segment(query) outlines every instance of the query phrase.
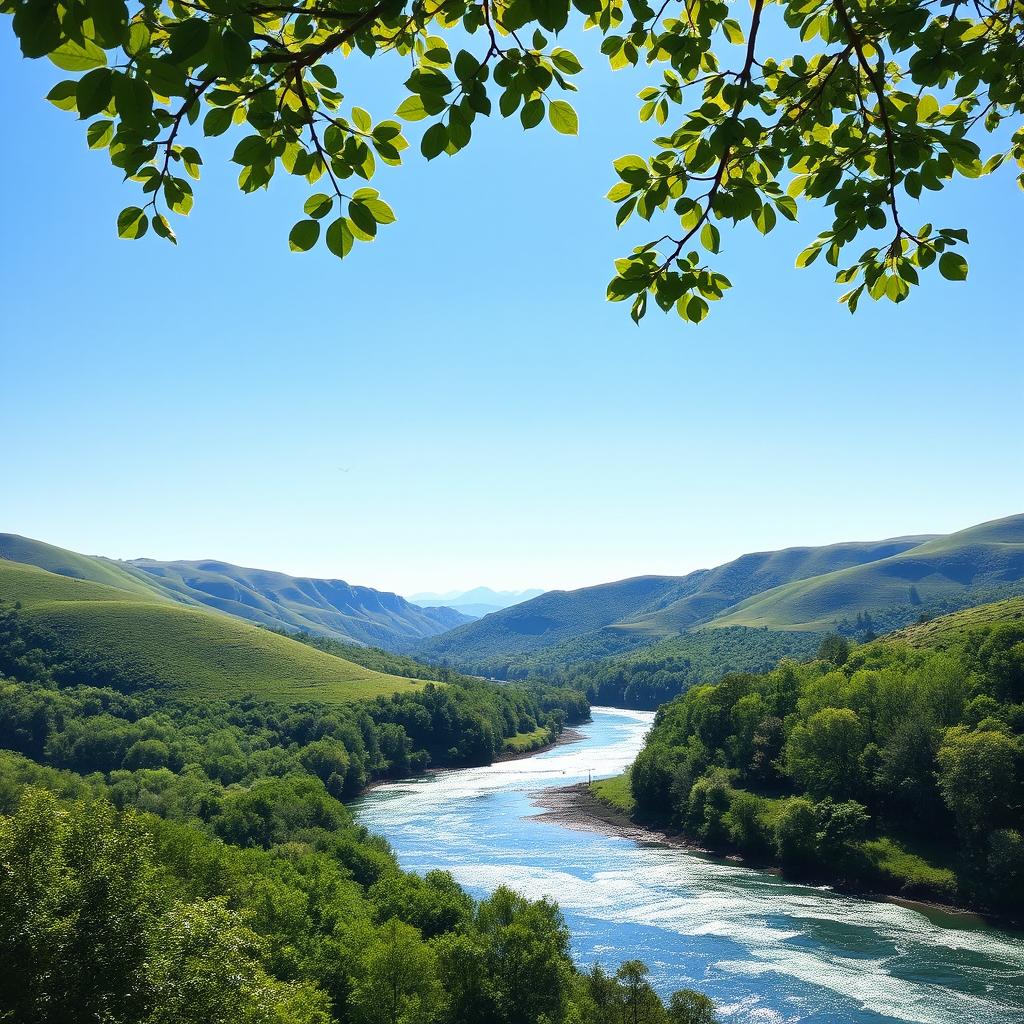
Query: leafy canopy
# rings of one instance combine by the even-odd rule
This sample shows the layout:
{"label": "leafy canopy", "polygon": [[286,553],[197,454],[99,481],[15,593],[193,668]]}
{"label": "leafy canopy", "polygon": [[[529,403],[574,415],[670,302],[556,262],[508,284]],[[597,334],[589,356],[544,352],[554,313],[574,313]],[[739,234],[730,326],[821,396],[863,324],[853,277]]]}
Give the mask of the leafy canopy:
{"label": "leafy canopy", "polygon": [[[625,155],[613,163],[619,180],[608,193],[620,226],[633,216],[658,223],[661,234],[617,261],[607,298],[630,302],[634,321],[645,315],[649,301],[698,323],[731,284],[714,266],[723,223],[748,221],[764,235],[810,200],[831,208],[833,223],[798,254],[798,268],[824,255],[848,290],[840,298],[853,312],[863,295],[900,303],[932,264],[950,281],[966,279],[965,230],[911,225],[909,203],[956,178],[986,176],[1009,158],[1024,167],[1023,4],[1018,0],[784,0],[752,0],[749,13],[719,0],[665,0],[655,8],[641,0],[244,0],[1,0],[27,58],[45,57],[74,76],[53,87],[47,98],[85,121],[88,146],[108,151],[112,163],[141,188],[142,205],[128,207],[116,218],[120,236],[135,239],[152,231],[175,242],[169,214],[188,215],[201,169],[201,139],[233,132],[241,190],[264,189],[279,170],[307,179],[312,191],[288,237],[291,250],[306,251],[321,243],[340,258],[396,219],[391,208],[370,185],[379,162],[398,165],[409,145],[406,124],[425,121],[418,148],[428,160],[467,147],[477,118],[497,111],[532,130],[546,119],[558,133],[576,135],[578,116],[565,98],[582,66],[575,53],[550,41],[573,18],[602,37],[600,48],[614,69],[645,63],[652,83],[639,92],[640,120],[658,126],[652,155]],[[405,57],[407,95],[392,117],[380,120],[341,93],[339,59],[393,53]],[[976,136],[990,134],[996,152],[984,158]],[[767,23],[780,52],[769,56],[762,38]],[[868,246],[855,258],[846,251],[863,235]]]}

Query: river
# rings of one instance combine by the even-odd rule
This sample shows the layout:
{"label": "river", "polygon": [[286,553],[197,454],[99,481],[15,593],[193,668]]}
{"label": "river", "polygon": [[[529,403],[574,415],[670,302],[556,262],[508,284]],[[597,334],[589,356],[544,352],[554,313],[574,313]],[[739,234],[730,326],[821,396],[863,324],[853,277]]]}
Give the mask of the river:
{"label": "river", "polygon": [[772,875],[680,850],[568,827],[539,818],[533,799],[545,788],[617,774],[635,758],[652,717],[649,713],[594,708],[593,722],[579,728],[584,738],[525,759],[387,784],[372,791],[355,805],[360,822],[390,840],[403,867],[421,873],[437,868],[448,870],[474,895],[485,895],[504,883],[531,898],[557,899],[572,930],[575,960],[585,969],[596,961],[612,971],[624,959],[638,958],[647,962],[661,994],[685,986],[708,993],[728,1024],[791,1022],[850,1024],[905,1021],[933,1024],[1024,1024],[1024,938],[962,918],[845,896],[829,890],[787,883]]}

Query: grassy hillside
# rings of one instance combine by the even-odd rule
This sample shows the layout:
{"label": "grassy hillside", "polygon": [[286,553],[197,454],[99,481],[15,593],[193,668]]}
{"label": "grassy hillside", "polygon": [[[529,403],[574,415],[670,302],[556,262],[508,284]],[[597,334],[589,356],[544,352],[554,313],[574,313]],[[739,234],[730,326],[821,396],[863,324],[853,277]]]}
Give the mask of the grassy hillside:
{"label": "grassy hillside", "polygon": [[118,563],[98,556],[88,556],[42,542],[12,534],[0,534],[0,559],[35,566],[60,576],[95,582],[142,596],[153,597],[159,595],[159,588],[144,579],[139,579],[135,574]]}
{"label": "grassy hillside", "polygon": [[924,611],[951,611],[1024,591],[1024,514],[988,523],[918,545],[891,557],[784,585],[751,598],[708,624],[713,627],[736,626],[790,630],[829,630],[851,626],[860,612],[891,613],[885,625],[889,628],[911,622]]}
{"label": "grassy hillside", "polygon": [[141,596],[89,581],[73,579],[9,561],[0,561],[0,601],[21,603],[23,616],[33,625],[51,633],[58,643],[85,660],[100,678],[144,680],[150,685],[190,696],[237,697],[251,693],[270,700],[338,703],[421,688],[422,681],[377,672],[285,637],[212,612],[182,607],[153,596]]}
{"label": "grassy hillside", "polygon": [[911,626],[885,636],[885,641],[906,643],[912,646],[941,649],[962,643],[966,635],[978,629],[1004,623],[1014,623],[1024,620],[1024,597],[1017,597],[964,610]]}
{"label": "grassy hillside", "polygon": [[798,547],[775,551],[748,554],[704,574],[695,590],[662,608],[649,611],[619,624],[617,628],[629,628],[664,636],[683,632],[744,599],[783,584],[881,560],[915,547],[932,538],[921,536],[870,542],[850,542],[818,547]]}
{"label": "grassy hillside", "polygon": [[[516,678],[531,672],[547,672],[648,647],[663,638],[679,636],[748,597],[785,583],[871,562],[916,548],[930,537],[904,537],[872,542],[853,542],[748,554],[712,570],[699,570],[684,576],[641,577],[569,592],[554,591],[416,645],[412,649],[424,657],[449,663],[465,670]],[[763,665],[760,657],[753,664]]]}
{"label": "grassy hillside", "polygon": [[159,598],[151,594],[136,595],[129,592],[95,583],[91,581],[59,575],[40,569],[35,566],[0,560],[0,600],[13,604],[19,601],[27,610],[49,603],[72,602],[148,602],[159,603]]}
{"label": "grassy hillside", "polygon": [[435,635],[471,620],[470,616],[446,607],[423,608],[393,594],[338,581],[298,577],[211,560],[192,562],[161,562],[149,559],[120,562],[105,558],[84,555],[16,535],[0,534],[0,558],[32,565],[60,575],[101,583],[143,597],[163,599],[195,608],[208,607],[257,624],[292,632],[301,631],[394,650],[411,640]]}

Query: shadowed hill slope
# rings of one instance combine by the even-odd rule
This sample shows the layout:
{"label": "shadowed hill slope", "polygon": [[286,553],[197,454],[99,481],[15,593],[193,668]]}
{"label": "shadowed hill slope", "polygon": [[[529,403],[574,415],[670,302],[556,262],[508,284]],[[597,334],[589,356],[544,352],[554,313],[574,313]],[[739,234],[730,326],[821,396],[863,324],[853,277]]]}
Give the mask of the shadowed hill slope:
{"label": "shadowed hill slope", "polygon": [[295,577],[272,571],[240,567],[214,560],[162,562],[141,558],[127,564],[153,581],[166,592],[265,625],[315,633],[387,648],[399,646],[407,640],[431,636],[470,621],[470,617],[448,607],[420,607],[397,595],[336,580]]}

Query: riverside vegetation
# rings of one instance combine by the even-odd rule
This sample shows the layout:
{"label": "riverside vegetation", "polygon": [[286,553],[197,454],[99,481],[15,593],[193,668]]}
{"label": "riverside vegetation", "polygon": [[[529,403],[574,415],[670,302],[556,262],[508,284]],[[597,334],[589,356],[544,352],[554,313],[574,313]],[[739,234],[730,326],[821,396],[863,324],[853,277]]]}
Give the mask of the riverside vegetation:
{"label": "riverside vegetation", "polygon": [[766,675],[731,674],[716,685],[699,685],[663,707],[630,775],[631,806],[620,782],[597,794],[633,811],[640,820],[669,824],[710,849],[737,851],[756,862],[778,863],[787,874],[959,904],[1019,917],[1024,909],[1024,602],[1016,599],[924,624],[884,641],[853,647],[841,636],[829,638],[811,664],[784,662]]}
{"label": "riverside vegetation", "polygon": [[[428,683],[419,690],[331,707],[249,697],[195,700],[181,689],[158,689],[121,672],[105,686],[96,659],[7,605],[0,608],[0,904],[0,1020],[28,1024],[371,1024],[685,1024],[705,1024],[715,1017],[707,997],[684,989],[665,1006],[649,985],[643,963],[628,960],[615,974],[579,971],[570,959],[568,930],[555,903],[523,899],[505,887],[476,903],[443,871],[420,877],[400,871],[387,843],[356,824],[341,801],[377,777],[408,774],[432,764],[485,764],[511,739],[553,734],[588,712],[581,694],[552,689]],[[395,672],[386,653],[375,653],[382,670]]]}

